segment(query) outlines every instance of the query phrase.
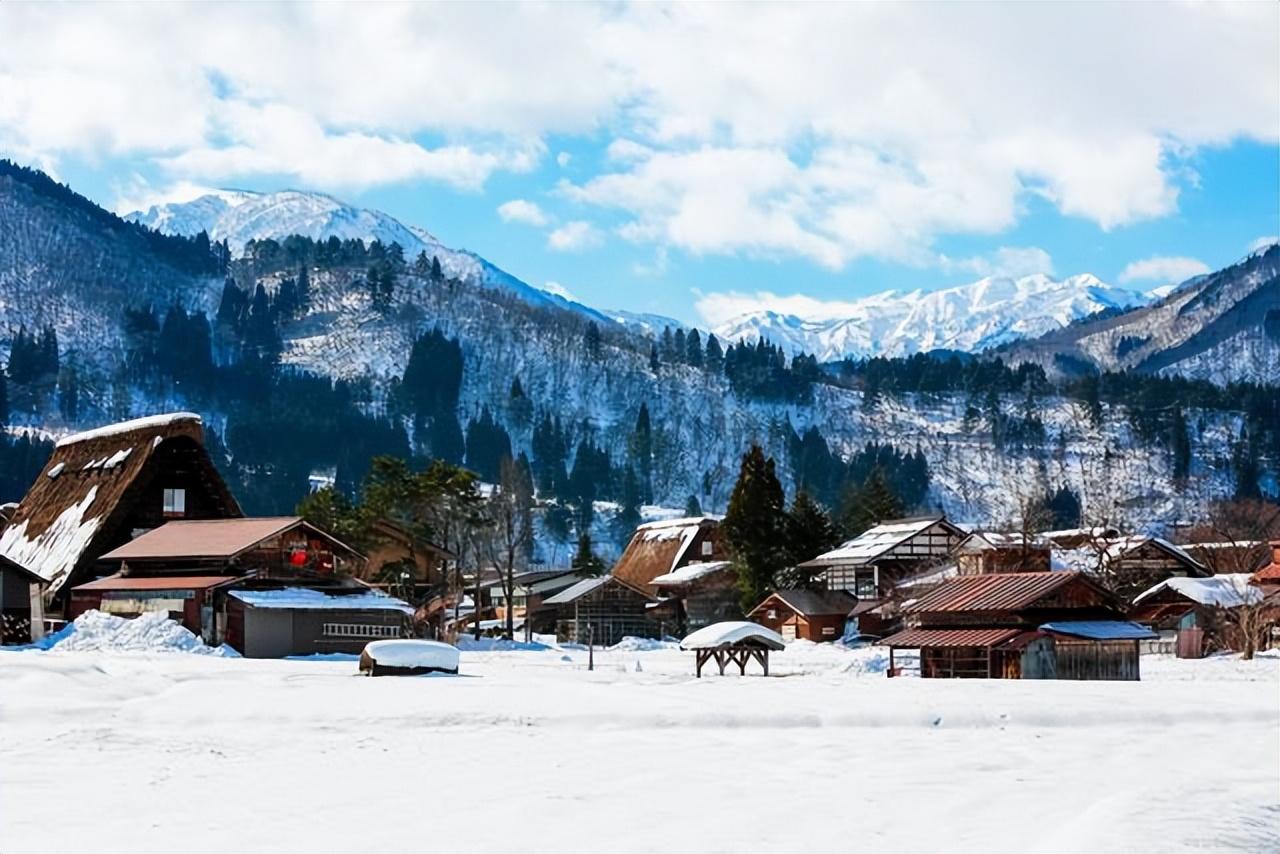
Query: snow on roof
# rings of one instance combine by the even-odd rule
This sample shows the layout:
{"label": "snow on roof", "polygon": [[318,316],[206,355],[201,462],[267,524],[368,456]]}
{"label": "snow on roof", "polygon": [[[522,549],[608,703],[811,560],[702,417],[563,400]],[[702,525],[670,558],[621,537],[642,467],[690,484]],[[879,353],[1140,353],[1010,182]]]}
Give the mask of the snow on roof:
{"label": "snow on roof", "polygon": [[277,590],[232,590],[229,595],[255,608],[307,610],[395,610],[410,614],[415,610],[404,601],[375,590],[350,594],[334,594],[307,588],[291,587]]}
{"label": "snow on roof", "polygon": [[56,443],[56,447],[62,448],[76,443],[108,437],[136,430],[168,426],[175,423],[186,421],[202,424],[200,415],[189,412],[175,412],[141,418],[109,425],[64,437]]}
{"label": "snow on roof", "polygon": [[1155,632],[1137,623],[1126,621],[1060,621],[1042,624],[1040,630],[1092,640],[1128,640],[1151,639],[1158,637]]}
{"label": "snow on roof", "polygon": [[549,605],[568,604],[579,598],[592,592],[612,580],[612,576],[599,576],[599,577],[584,579],[561,591],[555,595],[544,600],[543,605]]}
{"label": "snow on roof", "polygon": [[42,531],[32,539],[27,537],[28,519],[4,529],[0,536],[0,554],[25,567],[50,582],[55,590],[76,564],[98,530],[104,518],[100,515],[85,519],[86,514],[97,496],[98,486],[93,484],[85,493],[81,500],[67,507]]}
{"label": "snow on roof", "polygon": [[974,531],[959,548],[966,551],[983,550],[985,546],[995,549],[1008,548],[1024,548],[1045,549],[1051,546],[1050,540],[1045,536],[1016,532]]}
{"label": "snow on roof", "polygon": [[1232,608],[1247,604],[1254,604],[1263,598],[1262,592],[1249,584],[1251,576],[1245,573],[1233,573],[1201,578],[1172,577],[1155,585],[1135,598],[1133,603],[1137,604],[1163,590],[1169,589],[1190,600],[1204,606]]}
{"label": "snow on roof", "polygon": [[936,524],[945,521],[944,517],[935,516],[917,519],[899,520],[875,526],[855,538],[844,543],[835,549],[818,556],[802,565],[830,564],[864,564],[871,561]]}
{"label": "snow on roof", "polygon": [[732,561],[712,561],[691,563],[654,578],[650,583],[656,586],[681,586],[732,567]]}
{"label": "snow on roof", "polygon": [[708,521],[719,522],[723,517],[712,515],[704,515],[693,517],[683,517],[668,519],[661,519],[643,523],[637,526],[637,530],[649,531],[672,527],[685,527],[691,525],[699,525]]}
{"label": "snow on roof", "polygon": [[680,648],[684,650],[708,649],[744,643],[762,645],[769,649],[780,650],[785,648],[785,642],[779,634],[759,624],[745,621],[730,621],[712,624],[690,634],[681,641]]}
{"label": "snow on roof", "polygon": [[1184,549],[1162,538],[1145,535],[1133,535],[1119,538],[1100,540],[1071,549],[1057,549],[1053,555],[1051,568],[1055,570],[1067,569],[1071,570],[1093,572],[1124,559],[1126,555],[1149,544],[1207,575],[1208,569]]}

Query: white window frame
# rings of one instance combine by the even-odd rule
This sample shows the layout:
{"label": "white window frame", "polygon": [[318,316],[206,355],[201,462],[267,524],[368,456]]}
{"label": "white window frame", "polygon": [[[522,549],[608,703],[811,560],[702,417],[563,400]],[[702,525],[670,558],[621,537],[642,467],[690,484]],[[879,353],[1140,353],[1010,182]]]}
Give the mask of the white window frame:
{"label": "white window frame", "polygon": [[328,638],[375,639],[400,638],[402,629],[397,625],[337,623],[323,623],[322,634]]}
{"label": "white window frame", "polygon": [[705,557],[713,555],[714,545],[710,540],[704,540],[701,544],[701,555]]}
{"label": "white window frame", "polygon": [[185,515],[185,488],[163,488],[162,511],[165,516],[181,516]]}

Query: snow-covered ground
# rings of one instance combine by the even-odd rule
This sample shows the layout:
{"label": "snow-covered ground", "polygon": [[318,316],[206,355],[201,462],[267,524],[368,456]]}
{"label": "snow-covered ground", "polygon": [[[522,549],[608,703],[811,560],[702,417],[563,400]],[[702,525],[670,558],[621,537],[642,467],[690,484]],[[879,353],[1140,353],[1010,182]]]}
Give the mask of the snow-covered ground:
{"label": "snow-covered ground", "polygon": [[853,850],[1064,851],[1280,848],[1280,658],[1187,660],[1146,656],[1141,683],[956,681],[884,678],[884,652],[796,643],[772,657],[773,676],[692,676],[692,655],[666,645],[633,642],[595,655],[596,670],[587,672],[585,649],[463,649],[460,677],[359,678],[355,660],[264,661],[178,653],[0,651],[0,851],[715,851]]}

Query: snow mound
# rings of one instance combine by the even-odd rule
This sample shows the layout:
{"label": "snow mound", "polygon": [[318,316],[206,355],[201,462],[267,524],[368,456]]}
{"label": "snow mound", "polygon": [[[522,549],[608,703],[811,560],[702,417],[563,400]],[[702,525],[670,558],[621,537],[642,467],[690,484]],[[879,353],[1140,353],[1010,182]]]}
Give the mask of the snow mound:
{"label": "snow mound", "polygon": [[679,644],[677,643],[653,639],[628,636],[609,648],[611,651],[628,652],[647,652],[678,648]]}
{"label": "snow mound", "polygon": [[130,619],[91,610],[81,615],[72,623],[57,633],[48,637],[42,645],[47,649],[60,652],[86,652],[91,651],[117,653],[150,652],[166,652],[232,656],[238,655],[228,647],[209,647],[197,636],[162,612],[149,613]]}
{"label": "snow mound", "polygon": [[529,642],[510,640],[503,638],[484,638],[476,639],[468,636],[458,638],[456,644],[457,650],[471,652],[518,651],[543,651],[551,648],[547,645],[537,642]]}
{"label": "snow mound", "polygon": [[458,649],[448,644],[435,641],[411,639],[390,639],[368,643],[364,650],[364,655],[369,657],[376,664],[387,667],[404,668],[431,668],[439,670],[454,672],[458,671],[459,657]]}

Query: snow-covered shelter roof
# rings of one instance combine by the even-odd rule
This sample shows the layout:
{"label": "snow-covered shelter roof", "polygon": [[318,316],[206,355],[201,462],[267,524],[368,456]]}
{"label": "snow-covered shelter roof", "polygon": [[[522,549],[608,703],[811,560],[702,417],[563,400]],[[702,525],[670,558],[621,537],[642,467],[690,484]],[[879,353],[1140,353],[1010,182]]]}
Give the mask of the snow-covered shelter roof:
{"label": "snow-covered shelter roof", "polygon": [[348,594],[339,594],[307,588],[291,587],[272,590],[233,590],[228,595],[254,608],[301,610],[394,610],[409,614],[413,614],[414,608],[404,601],[375,590],[369,590]]}
{"label": "snow-covered shelter roof", "polygon": [[1139,604],[1165,590],[1171,591],[1186,599],[1204,606],[1232,608],[1261,601],[1263,593],[1250,584],[1251,575],[1243,573],[1233,573],[1200,578],[1173,577],[1164,580],[1135,597],[1134,604]]}
{"label": "snow-covered shelter roof", "polygon": [[59,442],[41,474],[37,477],[0,536],[0,553],[50,581],[50,592],[57,592],[78,569],[83,571],[109,546],[123,538],[118,528],[129,513],[130,505],[141,497],[155,468],[148,465],[160,453],[190,454],[185,463],[207,488],[220,516],[241,516],[241,510],[203,448],[203,428],[199,417],[190,413],[173,413],[111,425],[66,437]]}
{"label": "snow-covered shelter roof", "polygon": [[688,585],[701,579],[720,572],[732,570],[733,565],[731,561],[692,562],[670,572],[656,577],[649,583],[661,587],[679,587]]}
{"label": "snow-covered shelter roof", "polygon": [[712,649],[728,646],[743,645],[754,645],[774,650],[781,650],[785,648],[785,642],[781,635],[759,624],[745,621],[731,621],[712,624],[694,632],[683,639],[680,644],[681,650]]}
{"label": "snow-covered shelter roof", "polygon": [[885,556],[896,548],[936,526],[957,537],[963,536],[965,532],[942,516],[924,517],[891,521],[876,525],[857,537],[844,543],[835,549],[804,562],[799,566],[818,568],[839,565],[865,565]]}
{"label": "snow-covered shelter roof", "polygon": [[1115,621],[1095,620],[1093,621],[1056,621],[1043,624],[1040,629],[1047,632],[1092,640],[1130,640],[1153,639],[1159,636],[1147,627],[1128,621]]}
{"label": "snow-covered shelter roof", "polygon": [[[656,577],[669,574],[694,559],[714,561],[725,557],[719,545],[717,531],[720,520],[717,516],[699,516],[650,522],[638,526],[629,543],[612,570],[612,574],[635,587],[646,588]],[[705,554],[693,545],[709,541],[712,545],[710,554]]]}

